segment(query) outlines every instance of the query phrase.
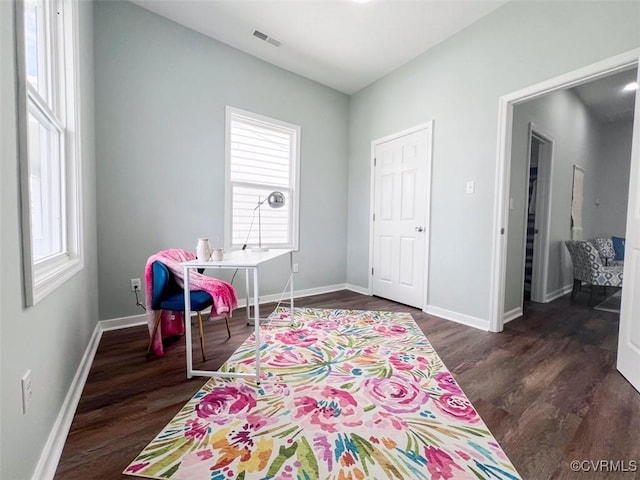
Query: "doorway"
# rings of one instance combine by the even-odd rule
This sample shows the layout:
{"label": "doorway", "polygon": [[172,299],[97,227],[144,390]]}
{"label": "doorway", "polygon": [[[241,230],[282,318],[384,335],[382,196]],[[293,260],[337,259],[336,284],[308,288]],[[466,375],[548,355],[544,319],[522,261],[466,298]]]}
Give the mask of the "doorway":
{"label": "doorway", "polygon": [[545,302],[546,282],[548,271],[549,211],[551,204],[551,173],[553,169],[553,140],[551,136],[545,133],[533,123],[529,123],[528,155],[529,163],[527,185],[527,204],[525,210],[525,233],[524,254],[522,310],[528,301],[541,303]]}
{"label": "doorway", "polygon": [[[507,232],[509,207],[511,156],[514,110],[515,106],[549,93],[567,89],[632,69],[637,69],[639,63],[640,49],[630,51],[499,98],[498,133],[498,154],[494,219],[495,236],[493,245],[490,312],[490,331],[502,332],[505,319],[504,307],[506,282],[506,270]],[[634,294],[640,282],[640,258],[637,254],[640,250],[640,202],[640,95],[636,95],[632,111],[634,119],[631,143],[630,176],[628,182],[628,206],[626,216],[626,250],[633,253],[632,258],[625,258],[617,357],[617,368],[636,389],[640,390],[640,371],[636,368],[640,359],[640,303]],[[640,78],[636,70],[634,85],[636,89]]]}
{"label": "doorway", "polygon": [[426,306],[429,227],[430,199],[431,195],[430,186],[432,148],[432,122],[376,140],[372,142],[371,208],[370,239],[370,292],[375,295],[421,309]]}

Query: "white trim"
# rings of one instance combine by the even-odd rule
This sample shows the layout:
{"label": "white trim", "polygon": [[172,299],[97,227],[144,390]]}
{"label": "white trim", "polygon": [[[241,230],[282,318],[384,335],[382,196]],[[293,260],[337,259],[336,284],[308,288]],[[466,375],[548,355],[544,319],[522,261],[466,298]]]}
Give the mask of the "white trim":
{"label": "white trim", "polygon": [[517,307],[507,312],[505,312],[503,321],[505,324],[522,316],[523,314],[523,308],[521,307]]}
{"label": "white trim", "polygon": [[372,294],[369,289],[352,284],[347,283],[344,288],[350,291],[364,295],[371,296]]}
{"label": "white trim", "polygon": [[[489,326],[491,331],[500,332],[503,326],[503,319],[506,267],[506,239],[508,228],[508,203],[510,183],[511,146],[513,122],[513,106],[555,91],[568,88],[613,74],[638,64],[640,53],[640,48],[637,48],[525,88],[500,97],[498,103],[497,154],[496,177],[494,192],[493,230],[490,285]],[[640,118],[640,112],[635,111],[636,118]]]}
{"label": "white trim", "polygon": [[552,292],[547,293],[544,298],[544,302],[547,303],[551,302],[571,292],[573,288],[573,284],[570,284]]}
{"label": "white trim", "polygon": [[[18,103],[18,145],[21,211],[20,210],[23,275],[23,291],[25,307],[33,306],[84,268],[83,197],[82,168],[80,76],[79,17],[77,2],[70,0],[61,0],[54,8],[63,8],[63,22],[53,21],[47,25],[55,37],[55,42],[61,42],[48,52],[51,62],[51,75],[57,79],[50,82],[56,91],[62,84],[63,92],[51,91],[49,100],[45,102],[31,87],[25,73],[26,56],[24,42],[24,1],[16,2],[16,32]],[[61,131],[60,150],[61,169],[64,176],[61,185],[61,198],[65,204],[62,225],[65,248],[57,262],[33,261],[30,202],[30,161],[28,155],[28,116],[27,111],[30,104],[44,112],[48,122]],[[60,122],[64,118],[64,127]]]}
{"label": "white trim", "polygon": [[129,316],[125,317],[121,317],[99,321],[101,328],[102,332],[116,330],[138,326],[145,325],[147,324],[147,318],[146,314],[140,314],[138,315]]}
{"label": "white trim", "polygon": [[430,120],[399,132],[394,133],[371,141],[370,162],[370,179],[369,246],[368,285],[366,295],[373,295],[373,281],[371,272],[374,264],[374,227],[373,216],[375,212],[375,170],[374,166],[376,149],[379,145],[392,140],[418,132],[425,130],[427,133],[427,156],[425,170],[425,186],[428,193],[425,200],[425,228],[424,243],[423,282],[422,303],[423,307],[428,304],[429,262],[431,227],[430,215],[431,213],[431,201],[432,193],[431,189],[432,177],[433,151],[433,127],[434,121]]}
{"label": "white trim", "polygon": [[486,331],[489,329],[489,323],[487,320],[457,312],[430,305],[427,305],[423,311],[428,314],[435,316],[471,327]]}
{"label": "white trim", "polygon": [[[294,291],[294,299],[334,292],[347,289],[347,284],[341,283],[343,284],[337,284]],[[288,296],[277,293],[278,294],[261,295],[259,299],[260,305],[264,304],[277,302],[281,300],[288,302]],[[238,308],[242,308],[246,307],[246,299],[239,299],[238,304]],[[252,303],[250,298],[250,303]]]}
{"label": "white trim", "polygon": [[83,389],[89,374],[103,331],[99,321],[96,325],[62,405],[39,459],[31,480],[46,480],[53,479],[75,414],[76,409],[82,394]]}

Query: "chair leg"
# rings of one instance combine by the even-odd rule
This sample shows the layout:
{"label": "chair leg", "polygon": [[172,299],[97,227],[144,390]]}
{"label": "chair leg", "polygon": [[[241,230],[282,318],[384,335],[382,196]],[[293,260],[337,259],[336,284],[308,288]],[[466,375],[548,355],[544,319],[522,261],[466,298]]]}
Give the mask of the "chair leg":
{"label": "chair leg", "polygon": [[580,289],[581,285],[581,281],[576,279],[574,279],[573,288],[571,294],[571,300],[573,301],[575,300],[575,296]]}
{"label": "chair leg", "polygon": [[155,321],[152,335],[151,335],[146,355],[148,357],[150,356],[153,343],[154,340],[159,326],[161,318],[162,310],[158,310]]}
{"label": "chair leg", "polygon": [[225,318],[226,326],[228,334],[228,338],[230,338],[231,337],[229,325],[229,319],[228,315],[225,315]]}
{"label": "chair leg", "polygon": [[203,361],[206,361],[204,345],[204,337],[203,324],[201,312],[197,312],[198,321],[200,334],[200,338],[201,350]]}
{"label": "chair leg", "polygon": [[595,294],[597,286],[595,285],[591,285],[591,289],[589,302],[589,306],[593,306],[595,303]]}

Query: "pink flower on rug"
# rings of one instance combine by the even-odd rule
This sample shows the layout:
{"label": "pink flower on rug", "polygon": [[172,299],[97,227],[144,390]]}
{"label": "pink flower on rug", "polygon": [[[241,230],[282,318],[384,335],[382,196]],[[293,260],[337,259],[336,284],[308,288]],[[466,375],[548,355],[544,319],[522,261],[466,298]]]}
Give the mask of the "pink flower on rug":
{"label": "pink flower on rug", "polygon": [[475,423],[479,421],[479,417],[471,403],[463,394],[450,394],[448,393],[443,395],[435,401],[436,406],[444,413],[452,417],[471,423]]}
{"label": "pink flower on rug", "polygon": [[292,366],[308,364],[310,363],[308,358],[307,351],[303,350],[286,349],[281,352],[276,354],[268,363],[274,366],[281,367],[288,367]]}
{"label": "pink flower on rug", "polygon": [[431,480],[445,480],[453,478],[454,474],[451,467],[455,467],[458,471],[463,471],[446,452],[438,448],[429,445],[424,447],[425,456],[427,460],[427,468],[431,475]]}
{"label": "pink flower on rug", "polygon": [[318,342],[318,337],[310,331],[304,328],[302,329],[292,329],[285,332],[276,334],[275,337],[278,341],[288,345],[294,345],[300,347],[307,347],[312,345]]}
{"label": "pink flower on rug", "polygon": [[337,432],[345,427],[354,427],[362,425],[361,413],[357,406],[357,401],[350,393],[331,386],[307,386],[297,389],[294,395],[295,419],[301,419],[302,427],[314,430],[318,427],[322,430],[331,433]]}
{"label": "pink flower on rug", "polygon": [[440,388],[449,392],[456,394],[463,394],[462,390],[460,389],[452,375],[448,372],[441,372],[434,377]]}
{"label": "pink flower on rug", "polygon": [[425,368],[429,365],[429,361],[425,357],[417,356],[413,354],[401,352],[395,352],[389,357],[389,361],[396,369],[401,370],[412,370],[414,369],[421,370]]}
{"label": "pink flower on rug", "polygon": [[394,413],[406,413],[415,412],[421,409],[428,400],[430,396],[409,378],[395,376],[391,378],[369,378],[364,381],[364,391],[371,399],[387,411]]}
{"label": "pink flower on rug", "polygon": [[365,423],[367,427],[381,431],[388,432],[392,430],[404,431],[409,429],[409,426],[402,418],[387,412],[382,411],[378,411],[373,414],[370,420]]}
{"label": "pink flower on rug", "polygon": [[320,454],[317,455],[318,459],[324,461],[327,465],[328,471],[331,471],[333,467],[333,450],[331,445],[328,441],[326,435],[316,435],[313,439],[313,446],[316,451]]}
{"label": "pink flower on rug", "polygon": [[398,336],[403,335],[407,333],[407,329],[401,325],[387,324],[380,325],[374,326],[374,330],[384,335],[389,336]]}
{"label": "pink flower on rug", "polygon": [[255,392],[251,389],[241,384],[237,386],[229,385],[216,387],[210,392],[205,395],[195,407],[196,412],[199,417],[213,422],[219,425],[227,424],[236,414],[246,414],[257,405],[256,400]]}
{"label": "pink flower on rug", "polygon": [[209,426],[206,424],[200,424],[198,419],[188,419],[185,423],[185,428],[184,437],[191,439],[198,439],[203,438],[207,434],[209,430]]}
{"label": "pink flower on rug", "polygon": [[337,322],[332,320],[327,319],[325,320],[315,320],[306,324],[311,328],[323,330],[335,330],[341,325]]}

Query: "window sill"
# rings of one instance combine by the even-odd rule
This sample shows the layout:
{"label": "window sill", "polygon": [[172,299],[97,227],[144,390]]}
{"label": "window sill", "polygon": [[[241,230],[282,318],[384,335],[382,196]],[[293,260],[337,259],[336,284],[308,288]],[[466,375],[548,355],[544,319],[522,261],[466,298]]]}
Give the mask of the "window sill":
{"label": "window sill", "polygon": [[66,282],[68,280],[83,269],[84,266],[81,258],[68,258],[65,260],[42,268],[35,267],[34,272],[35,276],[32,289],[31,296],[32,301],[28,302],[30,306],[35,305]]}

